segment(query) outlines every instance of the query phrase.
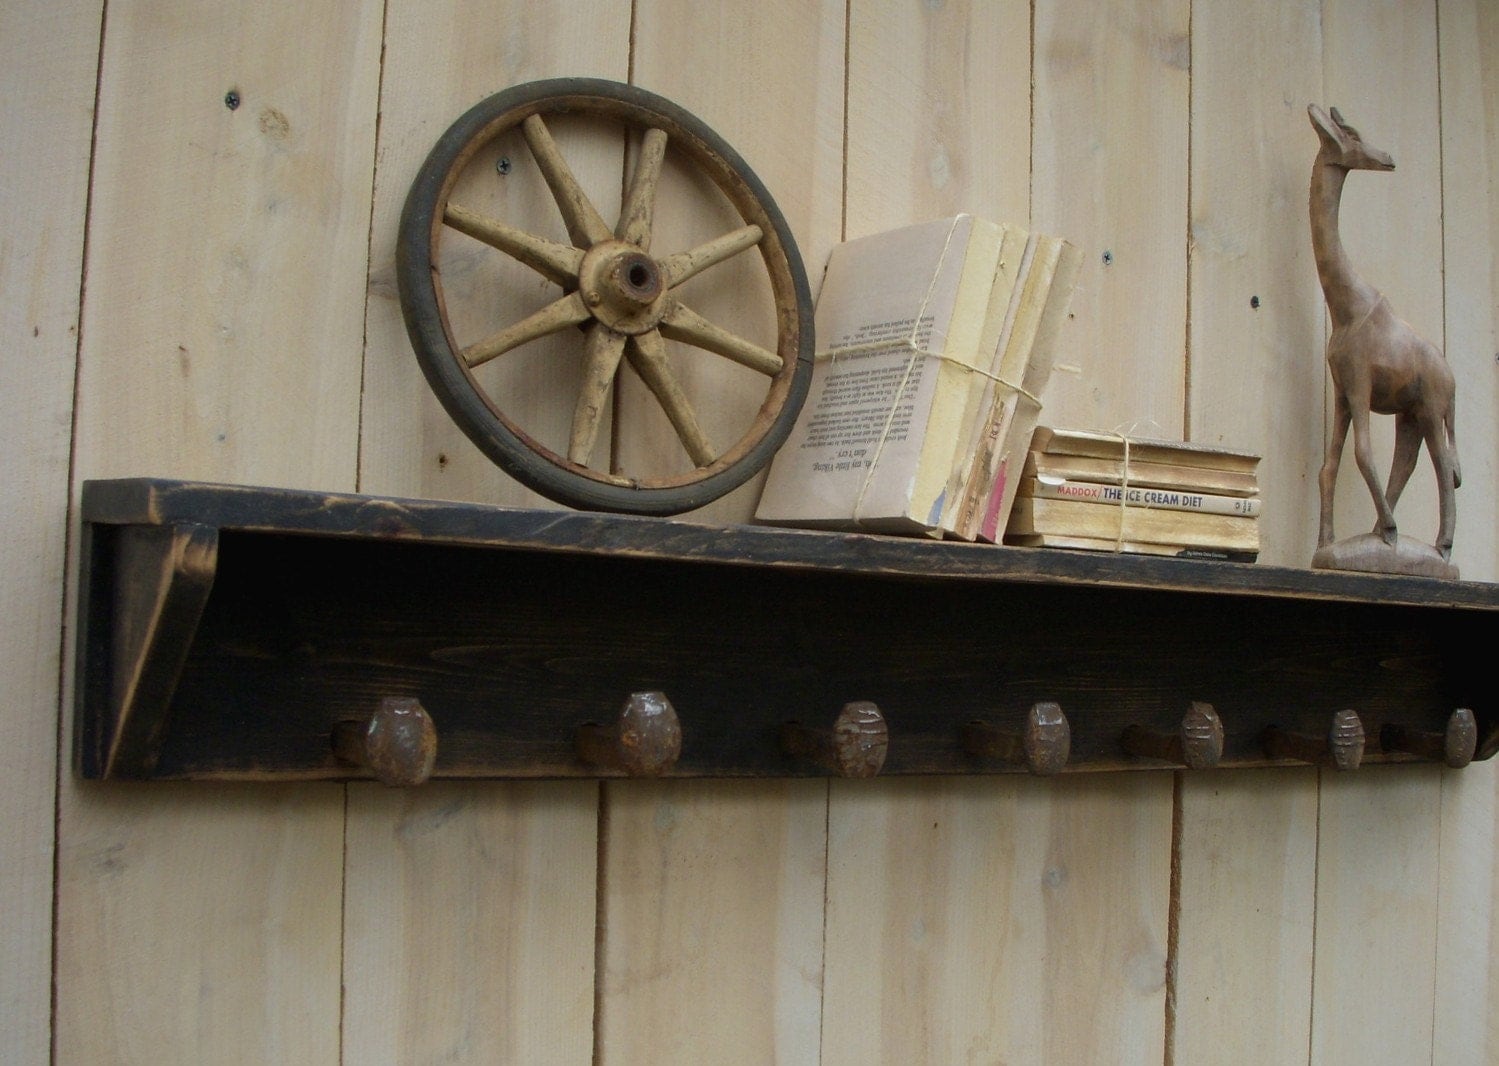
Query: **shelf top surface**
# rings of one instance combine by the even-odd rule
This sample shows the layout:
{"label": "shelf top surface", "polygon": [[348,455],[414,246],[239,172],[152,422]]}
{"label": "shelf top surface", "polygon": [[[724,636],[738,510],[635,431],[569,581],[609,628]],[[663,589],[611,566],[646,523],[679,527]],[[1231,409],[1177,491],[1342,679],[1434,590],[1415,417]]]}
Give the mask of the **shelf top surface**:
{"label": "shelf top surface", "polygon": [[656,559],[669,562],[789,568],[893,578],[1105,586],[1173,591],[1490,610],[1499,610],[1499,584],[1280,567],[1261,564],[979,544],[877,534],[826,532],[757,525],[706,525],[689,521],[562,510],[515,509],[481,504],[146,478],[86,481],[83,488],[82,521],[100,525],[202,525],[228,532],[323,536]]}

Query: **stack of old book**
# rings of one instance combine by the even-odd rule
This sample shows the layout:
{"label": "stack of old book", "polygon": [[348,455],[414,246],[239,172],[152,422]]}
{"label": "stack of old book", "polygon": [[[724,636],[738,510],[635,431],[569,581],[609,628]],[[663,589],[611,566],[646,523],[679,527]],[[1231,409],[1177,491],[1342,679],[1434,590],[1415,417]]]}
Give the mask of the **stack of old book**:
{"label": "stack of old book", "polygon": [[961,214],[844,242],[829,257],[814,316],[818,352],[808,397],[791,434],[771,465],[755,518],[768,523],[997,540],[1018,484],[1018,471],[1040,412],[1040,397],[1052,371],[1054,340],[1064,320],[1080,264],[1079,249],[1060,238]]}
{"label": "stack of old book", "polygon": [[1258,455],[1208,445],[1041,427],[1035,430],[1005,534],[1004,543],[1128,553],[1255,561],[1259,551],[1258,519],[1261,509],[1257,478]]}

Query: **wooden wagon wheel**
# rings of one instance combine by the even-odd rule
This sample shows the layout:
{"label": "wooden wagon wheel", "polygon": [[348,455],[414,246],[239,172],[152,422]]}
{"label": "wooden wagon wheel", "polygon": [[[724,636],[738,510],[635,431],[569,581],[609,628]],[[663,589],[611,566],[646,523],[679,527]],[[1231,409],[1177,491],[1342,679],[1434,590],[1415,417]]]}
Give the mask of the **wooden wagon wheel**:
{"label": "wooden wagon wheel", "polygon": [[[400,224],[397,264],[402,309],[413,348],[430,386],[455,422],[488,457],[516,479],[556,502],[587,509],[642,514],[674,514],[704,505],[743,483],[768,461],[789,432],[808,390],[813,346],[810,292],[792,235],[767,191],[739,156],[700,120],[661,97],[621,83],[587,79],[558,79],[517,85],[477,104],[450,127],[433,148],[409,191]],[[503,396],[489,395],[475,370],[541,337],[576,330],[584,363],[568,439],[549,447],[506,415]],[[456,233],[479,240],[561,288],[552,301],[484,336],[457,341],[439,260],[439,248]],[[559,211],[571,244],[556,241],[451,199],[460,175],[482,149],[517,128]],[[623,363],[633,368],[659,403],[691,463],[690,471],[657,475],[599,468],[591,464],[612,385]],[[750,368],[766,380],[766,395],[744,435],[722,449],[709,439],[666,354],[667,339]],[[768,277],[778,337],[772,349],[711,322],[682,300],[681,284],[752,248],[757,249]],[[622,127],[637,147],[618,222],[610,227],[583,189],[548,126],[563,115],[581,115]],[[667,151],[712,183],[739,217],[739,224],[695,246],[660,255],[651,245],[658,184]]]}

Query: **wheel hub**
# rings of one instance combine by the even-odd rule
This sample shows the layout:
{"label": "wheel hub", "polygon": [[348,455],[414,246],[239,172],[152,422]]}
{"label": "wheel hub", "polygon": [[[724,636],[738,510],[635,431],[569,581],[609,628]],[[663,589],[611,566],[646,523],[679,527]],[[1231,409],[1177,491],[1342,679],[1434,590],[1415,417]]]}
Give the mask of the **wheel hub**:
{"label": "wheel hub", "polygon": [[597,244],[585,254],[579,273],[580,293],[593,316],[609,328],[625,335],[638,335],[655,328],[670,308],[664,272],[656,260],[633,245],[623,241],[605,241]]}

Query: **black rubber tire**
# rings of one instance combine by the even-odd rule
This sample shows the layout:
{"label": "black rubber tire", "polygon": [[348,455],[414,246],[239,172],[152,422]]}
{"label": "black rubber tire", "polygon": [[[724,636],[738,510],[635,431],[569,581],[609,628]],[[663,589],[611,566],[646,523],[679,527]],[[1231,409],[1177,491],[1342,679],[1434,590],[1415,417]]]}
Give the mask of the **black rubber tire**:
{"label": "black rubber tire", "polygon": [[[805,399],[811,376],[813,352],[812,302],[805,274],[792,233],[766,189],[738,154],[699,119],[664,98],[629,85],[597,79],[553,79],[517,85],[481,101],[456,121],[435,144],[412,184],[403,208],[397,247],[397,276],[403,315],[412,345],[427,381],[452,419],[482,452],[515,479],[553,501],[582,509],[645,515],[672,515],[702,507],[745,482],[767,463],[787,437]],[[759,224],[765,233],[759,247],[779,307],[794,306],[794,314],[779,313],[778,349],[784,367],[773,379],[753,429],[713,463],[683,477],[625,486],[573,463],[525,434],[480,387],[448,331],[433,263],[449,188],[474,152],[531,115],[569,112],[602,113],[634,126],[656,126],[667,131],[669,144],[701,166],[747,222]]]}

